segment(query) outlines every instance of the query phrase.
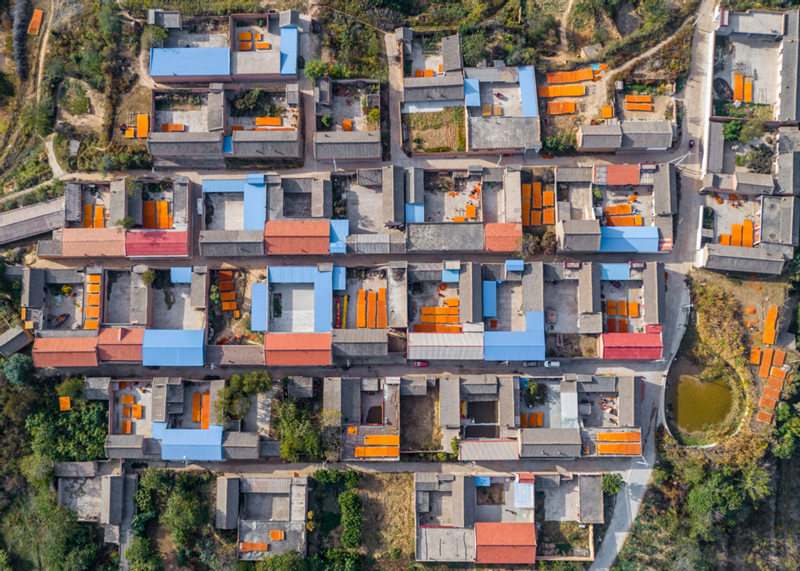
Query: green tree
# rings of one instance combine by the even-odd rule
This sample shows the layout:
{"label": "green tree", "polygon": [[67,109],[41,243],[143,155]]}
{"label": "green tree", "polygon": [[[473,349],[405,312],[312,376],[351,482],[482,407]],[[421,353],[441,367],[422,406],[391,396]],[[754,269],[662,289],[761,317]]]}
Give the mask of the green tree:
{"label": "green tree", "polygon": [[256,563],[256,571],[306,571],[306,561],[296,549],[279,555],[270,555]]}
{"label": "green tree", "polygon": [[142,273],[141,278],[144,285],[149,286],[154,283],[156,278],[156,274],[155,270],[150,269]]}
{"label": "green tree", "polygon": [[465,67],[475,67],[479,62],[488,58],[489,54],[487,48],[487,37],[485,31],[482,30],[466,34],[462,39],[462,52],[463,62]]}
{"label": "green tree", "polygon": [[134,537],[124,555],[128,559],[130,567],[130,571],[163,571],[160,555],[155,546],[152,540],[144,537]]}
{"label": "green tree", "polygon": [[[12,571],[8,555],[4,550],[0,549],[0,571]],[[296,571],[301,571],[300,569]]]}
{"label": "green tree", "polygon": [[604,494],[614,495],[618,494],[624,484],[624,481],[621,475],[617,473],[607,473],[603,475],[601,487]]}
{"label": "green tree", "polygon": [[17,386],[24,386],[29,384],[34,370],[33,361],[30,356],[20,353],[15,353],[4,362],[3,367],[3,373],[9,382]]}
{"label": "green tree", "polygon": [[168,38],[168,31],[163,27],[152,25],[147,25],[143,31],[141,41],[142,47],[149,50],[151,48],[160,48],[164,46],[164,44]]}
{"label": "green tree", "polygon": [[29,455],[22,459],[21,464],[21,468],[28,482],[41,489],[46,490],[53,477],[53,467],[52,462],[37,455]]}
{"label": "green tree", "polygon": [[320,457],[322,453],[322,448],[319,438],[319,434],[309,418],[308,411],[300,409],[292,398],[282,401],[277,401],[273,407],[274,420],[281,446],[281,457],[289,462],[298,462],[304,456],[312,460]]}
{"label": "green tree", "polygon": [[341,536],[342,546],[349,549],[356,549],[360,547],[362,535],[362,504],[361,499],[355,491],[351,490],[346,490],[339,495],[339,503],[342,515],[342,523],[344,528]]}
{"label": "green tree", "polygon": [[334,63],[329,66],[329,74],[332,79],[347,79],[350,75],[349,71],[346,65],[342,63]]}
{"label": "green tree", "polygon": [[321,117],[321,122],[324,127],[329,128],[332,126],[333,122],[333,117],[330,115],[325,115]]}
{"label": "green tree", "polygon": [[98,23],[101,31],[106,38],[115,38],[121,33],[121,25],[120,20],[114,5],[110,4],[107,4],[103,6],[98,14]]}
{"label": "green tree", "polygon": [[328,66],[323,60],[313,59],[306,62],[304,71],[306,76],[313,82],[318,78],[323,76],[327,73]]}
{"label": "green tree", "polygon": [[739,141],[746,144],[750,142],[753,139],[760,139],[764,134],[764,123],[756,119],[751,119],[743,126],[741,128],[739,136]]}
{"label": "green tree", "polygon": [[60,397],[68,397],[72,400],[83,400],[83,393],[85,381],[82,377],[71,377],[56,386],[56,394]]}
{"label": "green tree", "polygon": [[367,122],[374,125],[379,123],[380,119],[380,109],[376,107],[370,109],[367,115]]}
{"label": "green tree", "polygon": [[31,448],[35,454],[55,462],[77,461],[84,462],[105,458],[104,446],[108,428],[108,417],[107,406],[98,402],[90,402],[74,407],[69,411],[57,411],[53,402],[47,409],[28,416],[25,423],[27,430],[32,437]]}
{"label": "green tree", "polygon": [[208,507],[202,500],[196,491],[188,490],[176,490],[169,498],[166,509],[160,521],[166,527],[170,529],[174,542],[178,545],[185,545],[189,537],[193,533],[208,520]]}
{"label": "green tree", "polygon": [[115,226],[119,227],[127,231],[131,230],[136,224],[135,219],[129,216],[118,220],[115,222]]}
{"label": "green tree", "polygon": [[272,386],[272,382],[271,375],[265,371],[251,371],[244,375],[242,386],[242,392],[248,396],[252,396],[269,391]]}
{"label": "green tree", "polygon": [[725,141],[735,141],[739,140],[739,137],[742,130],[742,123],[738,121],[734,120],[723,124],[723,137]]}

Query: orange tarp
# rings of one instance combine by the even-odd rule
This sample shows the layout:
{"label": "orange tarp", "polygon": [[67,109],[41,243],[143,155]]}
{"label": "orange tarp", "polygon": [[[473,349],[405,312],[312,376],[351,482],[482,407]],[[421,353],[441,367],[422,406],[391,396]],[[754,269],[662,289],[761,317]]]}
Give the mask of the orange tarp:
{"label": "orange tarp", "polygon": [[754,365],[759,365],[761,360],[761,353],[760,349],[756,348],[755,348],[751,350],[750,357],[750,363]]}
{"label": "orange tarp", "polygon": [[610,316],[616,316],[617,314],[617,302],[612,300],[608,300],[607,302],[606,300],[606,313]]}
{"label": "orange tarp", "polygon": [[235,296],[236,296],[235,292],[231,291],[229,292],[225,292],[220,294],[221,301],[235,301]]}
{"label": "orange tarp", "polygon": [[98,321],[94,320],[86,320],[84,324],[84,329],[89,330],[94,330],[98,329]]}
{"label": "orange tarp", "polygon": [[747,77],[749,78],[745,78],[744,85],[744,103],[748,103],[752,102],[752,95],[753,91],[752,78]]}
{"label": "orange tarp", "polygon": [[533,185],[533,191],[532,206],[534,209],[538,209],[542,208],[543,197],[542,196],[542,186],[540,182],[534,182]]}
{"label": "orange tarp", "polygon": [[763,393],[765,396],[776,399],[780,399],[780,390],[770,387],[768,387],[768,386],[764,388]]}
{"label": "orange tarp", "polygon": [[83,221],[83,228],[91,228],[93,224],[92,217],[93,219],[92,212],[93,208],[91,204],[84,204]]}
{"label": "orange tarp", "polygon": [[98,284],[89,284],[88,287],[88,292],[91,293],[100,293],[100,285]]}
{"label": "orange tarp", "polygon": [[87,297],[87,305],[90,306],[99,306],[100,302],[100,295],[98,294],[88,294]]}
{"label": "orange tarp", "polygon": [[628,333],[628,324],[627,320],[623,319],[619,319],[618,322],[618,333]]}
{"label": "orange tarp", "polygon": [[547,83],[552,84],[575,83],[585,81],[592,80],[594,76],[594,71],[590,68],[585,68],[587,69],[569,72],[555,72],[547,74]]}
{"label": "orange tarp", "polygon": [[538,226],[542,224],[542,211],[540,210],[535,210],[531,212],[532,217],[531,220],[531,225],[534,226]]}
{"label": "orange tarp", "polygon": [[355,457],[394,457],[399,456],[399,446],[375,446],[373,447],[356,447],[355,452]]}
{"label": "orange tarp", "polygon": [[639,317],[639,306],[638,302],[629,302],[628,304],[628,308],[629,316],[634,318]]}
{"label": "orange tarp", "polygon": [[270,530],[270,540],[275,541],[279,541],[284,540],[285,536],[285,534],[283,530]]}
{"label": "orange tarp", "polygon": [[59,397],[59,405],[60,411],[67,411],[71,409],[71,404],[70,397]]}
{"label": "orange tarp", "polygon": [[169,223],[169,203],[166,201],[159,201],[156,203],[157,217],[157,229],[166,229],[170,228]]}
{"label": "orange tarp", "polygon": [[554,191],[544,191],[543,194],[543,207],[553,207],[555,204],[555,195]]}
{"label": "orange tarp", "polygon": [[99,284],[101,281],[101,276],[98,274],[93,274],[88,276],[88,282],[91,284]]}
{"label": "orange tarp", "polygon": [[352,131],[352,121],[350,120],[343,120],[343,131],[348,132]]}
{"label": "orange tarp", "polygon": [[754,243],[754,227],[753,222],[749,220],[745,220],[743,223],[742,246],[747,247],[753,247]]}
{"label": "orange tarp", "polygon": [[123,418],[130,418],[131,416],[131,406],[133,405],[126,405],[124,406],[123,407],[123,412],[122,414]]}
{"label": "orange tarp", "polygon": [[626,109],[633,111],[653,111],[653,105],[646,103],[626,103]]}
{"label": "orange tarp", "polygon": [[632,206],[629,204],[621,204],[623,205],[609,206],[605,206],[605,214],[613,216],[618,215],[628,215],[632,213]]}
{"label": "orange tarp", "polygon": [[614,443],[608,442],[606,443],[598,443],[597,448],[598,454],[632,455],[641,455],[641,442],[630,443],[624,442]]}
{"label": "orange tarp", "polygon": [[210,422],[210,392],[202,392],[201,417],[201,429],[208,429]]}
{"label": "orange tarp", "polygon": [[543,217],[542,224],[546,225],[550,225],[555,224],[555,212],[553,208],[548,208],[543,210]]}
{"label": "orange tarp", "polygon": [[477,209],[476,205],[468,204],[466,207],[466,212],[465,214],[466,218],[476,218],[477,214]]}
{"label": "orange tarp", "polygon": [[230,301],[226,302],[222,302],[222,310],[225,311],[234,311],[237,309],[237,305],[235,301]]}
{"label": "orange tarp", "polygon": [[627,309],[628,309],[627,304],[625,301],[621,301],[617,303],[618,315],[623,317],[627,317],[628,312]]}
{"label": "orange tarp", "polygon": [[423,307],[421,311],[422,315],[458,315],[460,310],[456,307]]}
{"label": "orange tarp", "polygon": [[765,344],[774,344],[776,339],[776,331],[770,328],[766,328],[763,336],[763,340]]}
{"label": "orange tarp", "polygon": [[357,310],[357,328],[366,328],[366,290],[360,289],[358,293]]}
{"label": "orange tarp", "polygon": [[531,212],[530,205],[530,199],[522,199],[522,221],[523,225],[528,226],[530,225],[530,216]]}
{"label": "orange tarp", "polygon": [[742,244],[743,224],[735,224],[732,226],[731,245],[734,246],[741,246]]}
{"label": "orange tarp", "polygon": [[602,106],[601,111],[601,117],[604,119],[608,119],[613,117],[613,108],[610,106]]}
{"label": "orange tarp", "polygon": [[148,136],[149,128],[149,114],[139,114],[137,117],[137,138],[145,138]]}
{"label": "orange tarp", "polygon": [[772,414],[766,412],[760,411],[759,411],[756,417],[756,421],[763,422],[769,424],[771,423],[773,416]]}
{"label": "orange tarp", "polygon": [[523,413],[520,416],[520,427],[523,429],[528,428],[528,419],[527,414]]}
{"label": "orange tarp", "polygon": [[242,552],[268,551],[269,543],[245,542],[239,543],[239,551]]}
{"label": "orange tarp", "polygon": [[95,209],[93,224],[93,228],[104,228],[104,208],[101,206],[96,206]]}
{"label": "orange tarp", "polygon": [[386,288],[380,288],[378,292],[377,324],[377,328],[383,329],[387,328],[387,322],[388,318],[387,313]]}
{"label": "orange tarp", "polygon": [[574,101],[561,101],[557,102],[553,101],[549,101],[547,107],[548,113],[553,115],[564,114],[568,114],[575,113],[576,106]]}
{"label": "orange tarp", "polygon": [[87,307],[86,310],[86,317],[89,318],[99,319],[100,315],[100,308],[96,306],[94,307]]}
{"label": "orange tarp", "polygon": [[419,320],[423,323],[437,323],[454,324],[459,322],[458,319],[459,319],[457,315],[422,315]]}
{"label": "orange tarp", "polygon": [[123,420],[121,424],[121,434],[126,435],[131,434],[132,426],[132,424],[130,420]]}
{"label": "orange tarp", "polygon": [[191,416],[191,420],[194,422],[200,422],[201,414],[201,398],[202,398],[200,393],[193,393],[193,398]]}
{"label": "orange tarp", "polygon": [[625,100],[632,103],[652,103],[652,98],[650,94],[646,94],[644,95],[626,95]]}
{"label": "orange tarp", "polygon": [[603,442],[640,442],[641,437],[639,432],[607,432],[605,433],[598,433],[598,441]]}
{"label": "orange tarp", "polygon": [[774,411],[777,401],[776,400],[768,397],[762,396],[759,402],[759,407],[767,408]]}
{"label": "orange tarp", "polygon": [[759,377],[763,378],[767,378],[769,375],[769,371],[773,355],[773,349],[769,348],[763,351],[763,355],[760,369],[759,373]]}
{"label": "orange tarp", "polygon": [[238,40],[241,41],[250,41],[252,40],[252,36],[251,32],[240,32],[238,35]]}
{"label": "orange tarp", "polygon": [[135,419],[141,419],[142,417],[142,405],[138,404],[134,404],[131,408],[132,408],[132,417]]}
{"label": "orange tarp", "polygon": [[399,435],[366,435],[365,440],[365,445],[370,446],[380,445],[391,446],[399,446],[400,442]]}
{"label": "orange tarp", "polygon": [[632,215],[628,216],[606,216],[606,226],[612,227],[627,226],[635,226],[635,216]]}
{"label": "orange tarp", "polygon": [[123,395],[121,399],[121,403],[124,405],[125,404],[134,404],[134,395]]}
{"label": "orange tarp", "polygon": [[522,184],[522,198],[525,199],[530,199],[532,195],[531,190],[532,192],[532,185],[527,183],[523,183],[525,184]]}
{"label": "orange tarp", "polygon": [[566,85],[562,86],[542,86],[538,87],[538,96],[543,98],[556,97],[576,97],[585,95],[586,89],[584,85]]}
{"label": "orange tarp", "polygon": [[742,102],[744,98],[744,78],[743,74],[734,74],[734,100]]}
{"label": "orange tarp", "polygon": [[29,35],[38,35],[40,28],[43,16],[43,11],[39,9],[35,9],[32,18],[29,25],[28,32]]}
{"label": "orange tarp", "polygon": [[279,117],[256,117],[256,126],[282,126],[282,119]]}
{"label": "orange tarp", "polygon": [[367,297],[367,328],[376,328],[377,322],[377,292],[368,292]]}
{"label": "orange tarp", "polygon": [[251,51],[253,50],[253,46],[252,42],[240,42],[239,45],[239,51]]}
{"label": "orange tarp", "polygon": [[775,388],[780,390],[783,388],[784,382],[783,380],[778,378],[773,377],[769,377],[767,381],[767,386]]}
{"label": "orange tarp", "polygon": [[786,355],[785,351],[775,350],[772,365],[775,367],[781,367],[783,366]]}
{"label": "orange tarp", "polygon": [[234,286],[233,281],[220,281],[219,283],[220,291],[223,292],[232,291],[234,290]]}
{"label": "orange tarp", "polygon": [[255,45],[256,49],[261,50],[270,49],[270,43],[266,42],[256,42]]}
{"label": "orange tarp", "polygon": [[445,325],[444,330],[445,333],[461,333],[461,326],[459,325]]}
{"label": "orange tarp", "polygon": [[459,299],[457,298],[445,298],[444,302],[446,307],[459,307]]}
{"label": "orange tarp", "polygon": [[610,333],[616,333],[617,331],[616,322],[618,321],[614,318],[608,318],[607,321],[607,332]]}
{"label": "orange tarp", "polygon": [[156,229],[157,225],[156,220],[156,203],[153,201],[144,201],[143,204],[143,221],[145,229]]}
{"label": "orange tarp", "polygon": [[787,375],[787,371],[773,366],[771,369],[770,376],[778,378],[782,380],[785,380]]}
{"label": "orange tarp", "polygon": [[720,235],[720,244],[723,245],[730,245],[731,240],[731,236],[726,234],[724,235]]}

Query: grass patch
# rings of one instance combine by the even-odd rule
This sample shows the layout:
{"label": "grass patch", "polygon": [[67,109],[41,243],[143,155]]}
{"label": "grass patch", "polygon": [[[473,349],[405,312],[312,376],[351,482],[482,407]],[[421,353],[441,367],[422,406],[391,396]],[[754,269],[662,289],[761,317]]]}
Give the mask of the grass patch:
{"label": "grass patch", "polygon": [[466,148],[466,138],[464,112],[463,107],[450,107],[438,112],[428,113],[415,113],[402,115],[402,121],[407,130],[408,138],[404,143],[406,152],[464,152]]}

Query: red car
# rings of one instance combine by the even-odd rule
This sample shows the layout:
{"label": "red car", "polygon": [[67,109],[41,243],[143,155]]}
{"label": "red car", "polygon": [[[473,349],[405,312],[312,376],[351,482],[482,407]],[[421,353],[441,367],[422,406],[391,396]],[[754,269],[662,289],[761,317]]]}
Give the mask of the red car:
{"label": "red car", "polygon": [[429,364],[425,361],[414,361],[413,364],[414,367],[427,367],[428,365]]}

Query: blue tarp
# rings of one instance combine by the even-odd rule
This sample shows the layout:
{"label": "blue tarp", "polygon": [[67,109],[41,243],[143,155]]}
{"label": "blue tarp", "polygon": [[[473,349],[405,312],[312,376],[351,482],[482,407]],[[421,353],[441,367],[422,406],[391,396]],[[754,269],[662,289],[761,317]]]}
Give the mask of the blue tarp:
{"label": "blue tarp", "polygon": [[460,270],[458,269],[450,270],[442,268],[442,281],[445,283],[459,283]]}
{"label": "blue tarp", "polygon": [[314,283],[314,333],[324,333],[331,332],[332,328],[333,280],[333,273],[330,271],[326,272],[316,271]]}
{"label": "blue tarp", "polygon": [[524,271],[524,260],[515,259],[513,260],[505,260],[505,267],[506,271],[517,271],[521,272]]}
{"label": "blue tarp", "polygon": [[151,48],[150,55],[150,77],[175,76],[229,76],[231,67],[230,62],[230,49],[226,47],[191,47],[187,48]]}
{"label": "blue tarp", "polygon": [[346,267],[340,266],[333,266],[333,291],[346,291]]}
{"label": "blue tarp", "polygon": [[280,75],[297,75],[298,45],[298,28],[293,26],[281,28],[280,33],[280,50],[281,60]]}
{"label": "blue tarp", "polygon": [[626,263],[614,264],[600,263],[601,280],[611,281],[612,280],[619,281],[630,280],[630,266]]}
{"label": "blue tarp", "polygon": [[330,220],[330,232],[329,249],[331,254],[346,254],[346,239],[349,235],[349,220]]}
{"label": "blue tarp", "polygon": [[250,329],[253,331],[266,331],[268,318],[268,284],[262,283],[256,283],[251,285],[251,325]]}
{"label": "blue tarp", "polygon": [[544,312],[526,312],[526,331],[502,332],[484,332],[484,361],[505,361],[544,360],[545,354]]}
{"label": "blue tarp", "polygon": [[405,219],[407,223],[424,223],[425,221],[424,204],[406,203],[405,206]]}
{"label": "blue tarp", "polygon": [[266,188],[262,174],[260,183],[254,183],[249,180],[244,184],[243,227],[244,231],[264,231],[266,220]]}
{"label": "blue tarp", "polygon": [[191,284],[191,279],[192,271],[191,267],[170,267],[170,279],[171,283],[176,284]]}
{"label": "blue tarp", "polygon": [[464,85],[465,103],[467,107],[481,107],[480,92],[480,83],[478,79],[464,79]]}
{"label": "blue tarp", "polygon": [[534,68],[530,66],[519,68],[519,79],[522,114],[523,117],[538,117],[538,105],[537,92],[534,75]]}
{"label": "blue tarp", "polygon": [[599,252],[657,252],[659,243],[658,227],[607,227],[605,226],[601,228],[601,242]]}
{"label": "blue tarp", "polygon": [[166,330],[146,329],[144,332],[142,352],[142,366],[195,366],[202,367],[204,363],[205,330]]}
{"label": "blue tarp", "polygon": [[224,136],[223,139],[223,153],[226,154],[232,154],[233,152],[232,136]]}
{"label": "blue tarp", "polygon": [[477,476],[474,478],[475,486],[478,487],[489,487],[491,484],[491,477],[487,476]]}
{"label": "blue tarp", "polygon": [[497,317],[497,282],[493,280],[491,281],[483,281],[483,317]]}
{"label": "blue tarp", "polygon": [[212,425],[207,430],[197,429],[168,429],[160,427],[156,430],[156,425],[165,423],[153,423],[153,437],[160,436],[161,444],[162,460],[183,461],[211,461],[222,460],[222,440],[223,430],[221,426]]}
{"label": "blue tarp", "polygon": [[316,267],[310,266],[273,266],[268,268],[268,279],[269,283],[315,283],[315,275],[317,271]]}
{"label": "blue tarp", "polygon": [[203,193],[240,193],[244,192],[244,185],[246,184],[246,180],[240,179],[211,179],[202,181],[202,189]]}

